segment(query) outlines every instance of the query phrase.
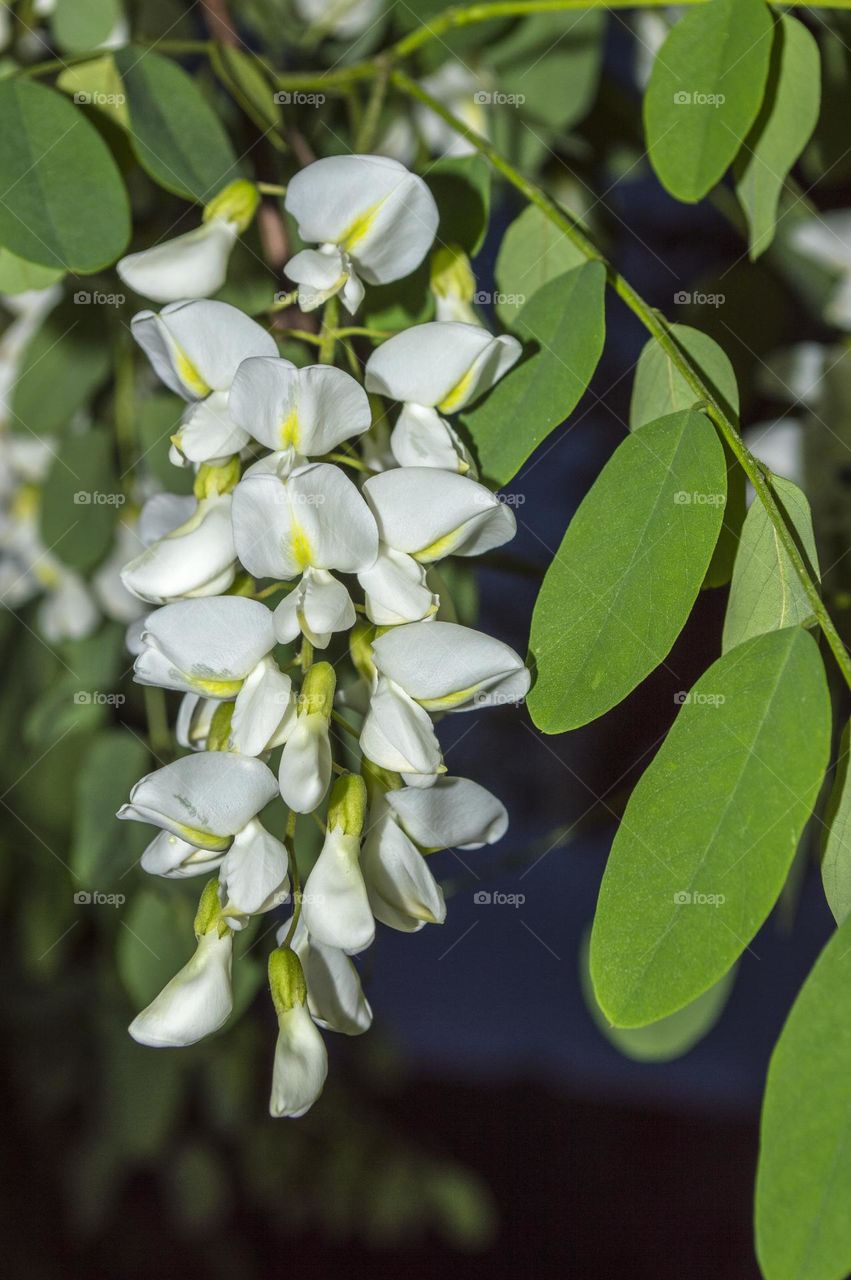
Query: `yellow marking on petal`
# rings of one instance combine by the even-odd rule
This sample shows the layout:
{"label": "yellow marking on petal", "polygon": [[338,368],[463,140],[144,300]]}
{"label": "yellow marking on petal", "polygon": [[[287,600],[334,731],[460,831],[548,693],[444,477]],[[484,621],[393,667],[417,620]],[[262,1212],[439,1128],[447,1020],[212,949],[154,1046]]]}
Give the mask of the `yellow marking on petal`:
{"label": "yellow marking on petal", "polygon": [[214,836],[209,832],[180,823],[175,821],[180,837],[188,843],[194,846],[201,846],[211,851],[225,851],[232,842],[232,836]]}
{"label": "yellow marking on petal", "polygon": [[337,243],[348,252],[352,251],[356,246],[369,232],[384,201],[380,200],[355,218]]}
{"label": "yellow marking on petal", "polygon": [[303,570],[310,566],[313,560],[313,551],[309,540],[303,528],[294,520],[291,536],[293,554],[299,566]]}
{"label": "yellow marking on petal", "polygon": [[175,369],[182,382],[192,393],[199,397],[205,397],[210,394],[212,389],[208,386],[194,365],[180,348],[175,347],[174,352]]}
{"label": "yellow marking on petal", "polygon": [[440,411],[450,413],[458,409],[463,403],[468,393],[473,380],[475,366],[472,366],[452,389],[437,407]]}
{"label": "yellow marking on petal", "polygon": [[438,560],[449,554],[457,543],[459,530],[456,529],[418,551],[411,553],[413,558],[422,563],[426,563]]}
{"label": "yellow marking on petal", "polygon": [[462,704],[475,696],[479,689],[478,684],[468,688],[460,690],[432,699],[426,699],[416,698],[417,703],[428,711],[448,710]]}
{"label": "yellow marking on petal", "polygon": [[298,450],[300,437],[300,427],[297,409],[293,407],[279,429],[283,448],[291,446]]}
{"label": "yellow marking on petal", "polygon": [[40,503],[40,491],[35,485],[29,484],[20,487],[13,500],[10,514],[15,520],[26,521],[32,519],[37,515]]}
{"label": "yellow marking on petal", "polygon": [[241,691],[243,680],[223,680],[207,679],[191,674],[189,678],[194,688],[210,697],[229,698],[234,697]]}

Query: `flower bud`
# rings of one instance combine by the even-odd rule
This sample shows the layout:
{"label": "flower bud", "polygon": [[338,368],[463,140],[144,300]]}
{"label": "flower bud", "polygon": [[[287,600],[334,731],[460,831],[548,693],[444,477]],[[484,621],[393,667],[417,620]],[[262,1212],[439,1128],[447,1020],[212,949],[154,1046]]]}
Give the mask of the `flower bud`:
{"label": "flower bud", "polygon": [[244,179],[232,182],[222,189],[204,208],[203,219],[205,223],[213,219],[219,219],[234,224],[240,234],[246,230],[252,221],[260,201],[259,193],[255,185]]}
{"label": "flower bud", "polygon": [[295,952],[285,947],[279,947],[270,953],[268,965],[268,974],[270,989],[275,1010],[279,1017],[297,1006],[305,1004],[307,999],[307,987],[301,963]]}

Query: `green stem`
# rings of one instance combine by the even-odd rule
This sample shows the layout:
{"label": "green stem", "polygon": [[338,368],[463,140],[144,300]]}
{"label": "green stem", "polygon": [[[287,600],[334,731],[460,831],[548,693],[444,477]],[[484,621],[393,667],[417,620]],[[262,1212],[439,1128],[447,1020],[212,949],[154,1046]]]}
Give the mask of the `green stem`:
{"label": "green stem", "polygon": [[334,360],[334,353],[337,337],[337,327],[339,311],[339,300],[336,294],[327,300],[324,307],[322,326],[320,336],[321,340],[318,359],[320,364],[332,364]]}
{"label": "green stem", "polygon": [[144,686],[144,699],[148,731],[149,744],[154,757],[161,762],[167,762],[172,756],[172,739],[167,715],[165,693],[163,689],[152,686]]}
{"label": "green stem", "polygon": [[389,82],[391,64],[389,60],[382,58],[376,61],[376,71],[366,109],[356,135],[354,150],[361,154],[370,152],[374,144]]}
{"label": "green stem", "polygon": [[470,142],[501,174],[548,218],[580,251],[587,260],[600,262],[605,267],[608,284],[641,322],[694,393],[695,399],[705,403],[706,411],[753,486],[794,569],[847,685],[851,689],[851,658],[823,602],[817,585],[813,579],[759,464],[746,448],[736,427],[698,371],[672,337],[667,319],[642,299],[629,282],[618,273],[586,235],[579,225],[542,190],[519,173],[489,142],[467,127],[435,98],[402,72],[395,71],[391,78],[394,85],[404,93],[427,106]]}
{"label": "green stem", "polygon": [[301,911],[302,903],[302,894],[299,870],[295,852],[295,839],[297,815],[292,809],[288,815],[285,837],[285,845],[287,850],[290,885],[293,898],[293,914],[287,934],[283,944],[285,948],[290,946],[294,937]]}
{"label": "green stem", "polygon": [[287,187],[282,185],[258,181],[256,184],[257,190],[264,195],[282,197],[286,195]]}

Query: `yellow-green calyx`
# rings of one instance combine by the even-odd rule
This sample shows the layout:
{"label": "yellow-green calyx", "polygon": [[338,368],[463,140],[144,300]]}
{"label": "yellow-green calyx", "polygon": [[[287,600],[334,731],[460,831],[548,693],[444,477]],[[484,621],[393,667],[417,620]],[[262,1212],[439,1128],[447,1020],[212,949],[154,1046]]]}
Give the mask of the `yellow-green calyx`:
{"label": "yellow-green calyx", "polygon": [[365,823],[367,804],[367,789],[362,776],[348,773],[340,776],[332,787],[327,817],[328,830],[341,830],[346,836],[360,836]]}
{"label": "yellow-green calyx", "polygon": [[399,789],[403,786],[400,774],[388,770],[364,758],[362,762],[363,777],[366,785],[370,803],[374,804],[377,794]]}
{"label": "yellow-green calyx", "polygon": [[430,286],[434,294],[445,299],[456,299],[468,303],[472,302],[476,292],[476,281],[467,255],[458,245],[443,246],[431,257]]}
{"label": "yellow-green calyx", "polygon": [[220,466],[203,463],[199,468],[194,483],[194,495],[200,501],[204,499],[229,493],[234,489],[239,480],[241,468],[238,455],[234,455]]}
{"label": "yellow-green calyx", "polygon": [[376,627],[368,622],[358,621],[350,632],[349,645],[350,655],[356,669],[361,676],[371,683],[375,674],[375,668],[372,656],[372,644],[376,636]]}
{"label": "yellow-green calyx", "polygon": [[208,734],[206,746],[208,751],[224,751],[228,750],[232,719],[234,707],[234,702],[225,701],[220,703],[213,715]]}
{"label": "yellow-green calyx", "polygon": [[329,662],[313,663],[305,675],[299,697],[298,716],[321,713],[326,719],[330,719],[332,710],[336,684],[334,669]]}
{"label": "yellow-green calyx", "polygon": [[199,901],[194,923],[195,934],[198,939],[216,929],[221,938],[230,930],[221,913],[221,905],[218,892],[218,878],[213,878],[206,884]]}
{"label": "yellow-green calyx", "polygon": [[237,180],[224,187],[204,208],[203,221],[207,222],[213,219],[221,219],[236,225],[240,233],[245,231],[253,219],[260,200],[259,192],[253,184],[246,180]]}
{"label": "yellow-green calyx", "polygon": [[254,579],[249,573],[238,573],[231,586],[225,594],[248,597],[253,597],[256,590],[256,584]]}
{"label": "yellow-green calyx", "polygon": [[307,988],[302,966],[296,954],[288,948],[282,947],[274,950],[270,953],[268,965],[269,985],[275,1010],[279,1017],[299,1005],[305,1005],[307,997]]}

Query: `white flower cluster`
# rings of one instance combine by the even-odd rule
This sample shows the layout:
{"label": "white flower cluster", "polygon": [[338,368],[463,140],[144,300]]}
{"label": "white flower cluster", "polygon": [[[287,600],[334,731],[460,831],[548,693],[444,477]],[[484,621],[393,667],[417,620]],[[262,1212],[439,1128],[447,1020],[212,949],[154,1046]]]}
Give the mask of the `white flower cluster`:
{"label": "white flower cluster", "polygon": [[[233,937],[254,916],[292,900],[293,910],[270,960],[270,984],[280,1026],[271,1101],[273,1115],[303,1115],[322,1090],[328,1066],[319,1027],[353,1035],[368,1028],[372,1016],[351,958],[372,944],[376,920],[405,932],[443,921],[446,907],[426,855],[448,847],[477,848],[500,839],[508,824],[504,806],[477,782],[448,775],[434,724],[442,716],[523,699],[530,683],[523,661],[508,645],[456,622],[434,565],[448,556],[474,556],[506,543],[515,533],[514,514],[471,474],[471,462],[447,417],[487,391],[519,358],[519,343],[465,323],[423,324],[390,337],[365,365],[365,385],[330,364],[298,367],[278,356],[273,336],[227,304],[197,298],[136,315],[132,329],[161,379],[189,405],[173,444],[173,461],[196,466],[195,497],[154,496],[139,520],[145,549],[123,568],[123,582],[140,599],[156,606],[134,634],[136,681],[183,693],[176,734],[188,753],[140,780],[119,815],[161,828],[141,859],[146,871],[171,878],[215,874],[200,899],[195,956],[130,1026],[137,1041],[156,1046],[189,1044],[217,1030],[230,1015]],[[425,183],[391,161],[352,156],[317,161],[292,180],[286,200],[304,238],[321,246],[298,253],[287,270],[299,282],[306,309],[337,291],[354,308],[368,283],[397,279],[416,268],[433,245],[438,213]],[[301,890],[294,847],[297,815],[315,814],[325,831],[323,847]],[[369,392],[403,403],[388,449],[375,445]],[[265,829],[258,815],[279,793],[290,813],[283,841]],[[330,729],[336,718],[353,735],[347,771],[335,761]],[[331,644],[339,661],[315,660]],[[280,748],[276,777],[268,762]]]}

